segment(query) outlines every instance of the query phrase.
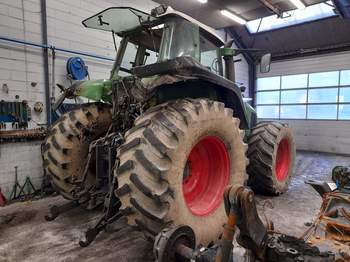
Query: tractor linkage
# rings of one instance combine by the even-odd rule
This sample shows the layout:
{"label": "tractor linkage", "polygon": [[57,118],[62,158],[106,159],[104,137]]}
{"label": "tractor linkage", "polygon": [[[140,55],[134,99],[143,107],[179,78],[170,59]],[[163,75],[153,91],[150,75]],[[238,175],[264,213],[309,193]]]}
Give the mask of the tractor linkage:
{"label": "tractor linkage", "polygon": [[[259,217],[255,203],[253,191],[250,188],[242,186],[229,186],[224,193],[224,200],[226,213],[228,217],[227,223],[224,227],[223,233],[218,244],[205,247],[196,244],[195,235],[191,227],[184,225],[180,225],[170,228],[166,228],[156,236],[154,246],[154,254],[157,262],[176,261],[223,262],[232,261],[265,261],[272,262],[283,261],[310,262],[347,261],[348,257],[343,248],[320,251],[323,247],[312,239],[312,234],[303,239],[275,232],[274,231],[272,222],[268,221],[266,227]],[[317,191],[327,199],[327,195],[343,194],[338,192],[331,192],[326,183],[311,181],[306,182],[319,189],[323,188],[322,192]],[[317,220],[310,229],[320,228],[319,220]],[[245,250],[245,255],[239,254],[235,251],[243,247]],[[333,240],[327,239],[340,246],[341,242],[337,243]],[[233,245],[234,239],[240,246]],[[321,208],[320,217],[325,209]],[[235,229],[239,229],[237,233]]]}

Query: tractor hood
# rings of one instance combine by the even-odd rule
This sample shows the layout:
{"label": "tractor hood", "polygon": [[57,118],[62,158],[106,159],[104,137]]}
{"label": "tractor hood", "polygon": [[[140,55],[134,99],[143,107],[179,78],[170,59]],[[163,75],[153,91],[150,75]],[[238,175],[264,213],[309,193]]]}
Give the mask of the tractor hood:
{"label": "tractor hood", "polygon": [[67,89],[69,89],[72,96],[73,97],[79,96],[87,98],[96,101],[100,101],[111,102],[110,93],[111,95],[112,81],[110,80],[105,79],[101,79],[99,80],[79,81],[74,83],[72,86]]}

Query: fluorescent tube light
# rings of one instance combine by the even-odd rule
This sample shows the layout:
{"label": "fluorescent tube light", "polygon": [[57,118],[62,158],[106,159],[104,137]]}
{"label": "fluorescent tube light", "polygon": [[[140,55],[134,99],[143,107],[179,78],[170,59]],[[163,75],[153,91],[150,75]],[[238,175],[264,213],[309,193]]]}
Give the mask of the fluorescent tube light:
{"label": "fluorescent tube light", "polygon": [[296,8],[301,9],[305,9],[306,7],[304,3],[300,0],[289,0]]}
{"label": "fluorescent tube light", "polygon": [[247,23],[247,21],[240,17],[234,14],[233,13],[226,10],[221,10],[221,14],[225,16],[238,23],[243,25]]}
{"label": "fluorescent tube light", "polygon": [[207,0],[196,0],[199,2],[203,4],[207,3]]}

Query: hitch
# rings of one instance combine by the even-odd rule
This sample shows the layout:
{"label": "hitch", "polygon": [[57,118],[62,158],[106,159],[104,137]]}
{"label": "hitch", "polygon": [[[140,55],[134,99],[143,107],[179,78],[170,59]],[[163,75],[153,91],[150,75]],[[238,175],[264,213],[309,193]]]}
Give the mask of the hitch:
{"label": "hitch", "polygon": [[196,240],[194,232],[190,226],[186,225],[180,225],[169,228],[166,228],[163,230],[156,236],[153,249],[154,254],[156,262],[166,262],[185,261],[208,262],[212,262],[212,259],[215,255],[216,251],[215,247],[210,248],[206,248],[202,246],[196,246]]}
{"label": "hitch", "polygon": [[[261,220],[260,221],[255,203],[254,194],[252,190],[246,187],[240,186],[230,186],[225,190],[224,199],[225,210],[228,217],[227,223],[224,227],[223,235],[220,241],[219,248],[216,258],[216,262],[228,261],[233,247],[233,241],[236,228],[239,228],[239,233],[237,241],[240,245],[252,251],[258,258],[262,259],[268,236],[266,232],[272,228],[266,228]],[[267,224],[272,225],[272,222]]]}
{"label": "hitch", "polygon": [[86,247],[90,245],[96,238],[99,233],[105,229],[108,225],[113,223],[119,220],[123,215],[123,214],[120,209],[121,205],[120,201],[119,200],[116,196],[114,192],[114,190],[118,187],[117,180],[116,178],[113,178],[113,183],[109,193],[106,197],[105,200],[104,207],[104,211],[102,216],[95,225],[94,227],[88,229],[85,233],[85,240],[80,240],[78,244],[82,247]]}
{"label": "hitch", "polygon": [[44,216],[45,220],[48,221],[52,221],[56,219],[59,215],[75,208],[79,206],[80,204],[76,201],[71,201],[69,202],[59,206],[58,205],[54,205],[49,208],[49,210],[48,214]]}
{"label": "hitch", "polygon": [[89,189],[90,190],[80,192],[76,194],[76,198],[75,199],[61,205],[54,205],[49,208],[48,214],[44,216],[45,220],[48,221],[52,221],[54,220],[60,215],[76,208],[83,205],[86,210],[93,210],[101,207],[103,203],[103,201],[101,201],[101,194],[103,197],[103,192],[102,194],[100,190],[97,190],[93,187]]}

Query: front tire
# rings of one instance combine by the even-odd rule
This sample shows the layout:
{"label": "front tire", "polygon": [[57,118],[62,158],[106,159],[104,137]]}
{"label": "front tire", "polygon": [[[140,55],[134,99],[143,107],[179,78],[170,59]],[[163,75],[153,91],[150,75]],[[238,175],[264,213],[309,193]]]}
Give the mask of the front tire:
{"label": "front tire", "polygon": [[287,191],[293,173],[293,169],[295,157],[295,148],[292,130],[287,126],[277,122],[263,122],[258,124],[253,129],[248,141],[249,148],[248,151],[249,164],[247,169],[249,176],[248,185],[254,189],[257,192],[270,195],[278,195]]}
{"label": "front tire", "polygon": [[117,172],[119,187],[115,193],[120,198],[123,210],[128,214],[128,223],[137,226],[148,235],[155,236],[164,228],[172,224],[178,225],[183,224],[189,225],[194,231],[199,243],[206,244],[217,239],[222,231],[222,227],[227,218],[225,214],[223,203],[223,192],[228,184],[238,184],[243,185],[246,179],[246,167],[248,160],[245,155],[247,147],[243,140],[244,132],[239,129],[239,119],[233,118],[231,109],[225,108],[223,103],[215,102],[205,99],[185,99],[165,103],[150,109],[135,121],[135,126],[126,133],[126,141],[118,150],[120,165]]}

